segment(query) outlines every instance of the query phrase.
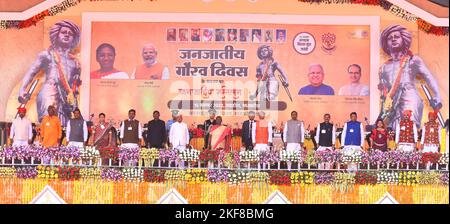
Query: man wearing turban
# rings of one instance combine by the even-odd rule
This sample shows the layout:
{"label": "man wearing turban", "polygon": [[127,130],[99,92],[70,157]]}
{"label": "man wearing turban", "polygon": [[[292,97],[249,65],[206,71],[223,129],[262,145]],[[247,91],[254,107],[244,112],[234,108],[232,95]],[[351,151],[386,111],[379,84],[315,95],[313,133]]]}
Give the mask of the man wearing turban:
{"label": "man wearing turban", "polygon": [[438,122],[436,122],[437,117],[437,113],[435,112],[429,112],[428,116],[429,120],[429,121],[425,123],[423,129],[422,128],[421,146],[424,153],[427,152],[435,152],[433,153],[439,152],[439,148],[441,140],[441,136],[440,132],[441,128]]}
{"label": "man wearing turban", "polygon": [[411,110],[413,114],[411,118],[417,128],[420,127],[424,104],[416,87],[416,76],[423,78],[432,91],[433,95],[430,104],[433,109],[437,111],[442,107],[438,86],[433,76],[421,58],[417,55],[413,55],[410,50],[412,39],[412,34],[404,27],[400,25],[391,25],[384,30],[381,35],[381,47],[386,54],[391,58],[380,67],[380,83],[378,87],[384,100],[384,105],[382,117],[387,121],[387,125],[392,128],[397,126],[401,119],[402,111],[407,110]]}
{"label": "man wearing turban", "polygon": [[30,121],[25,117],[26,113],[26,108],[22,107],[19,107],[18,110],[19,117],[13,120],[12,125],[10,131],[10,138],[13,146],[25,146],[31,144],[31,141],[33,136],[32,129],[32,125]]}
{"label": "man wearing turban", "polygon": [[52,26],[49,33],[51,44],[48,49],[39,53],[37,58],[25,75],[19,91],[19,102],[24,104],[28,102],[31,96],[27,91],[27,88],[37,74],[41,71],[45,71],[45,80],[37,96],[36,102],[39,122],[41,122],[44,116],[47,115],[47,109],[50,105],[56,107],[57,114],[62,124],[66,124],[70,117],[72,110],[77,108],[77,96],[79,92],[78,88],[81,84],[80,75],[80,67],[79,63],[72,53],[72,50],[77,47],[80,39],[80,30],[77,25],[70,21],[63,20],[58,22]]}
{"label": "man wearing turban", "polygon": [[397,145],[397,149],[403,151],[411,152],[415,150],[415,146],[418,139],[418,134],[416,126],[412,120],[411,121],[412,111],[410,110],[404,110],[403,113],[402,119],[398,122],[395,130],[396,134],[395,140]]}

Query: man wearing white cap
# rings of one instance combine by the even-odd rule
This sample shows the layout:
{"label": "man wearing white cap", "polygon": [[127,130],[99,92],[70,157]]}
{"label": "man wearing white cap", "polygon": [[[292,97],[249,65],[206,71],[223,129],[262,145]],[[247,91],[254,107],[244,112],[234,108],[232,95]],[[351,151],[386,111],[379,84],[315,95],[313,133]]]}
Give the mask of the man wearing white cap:
{"label": "man wearing white cap", "polygon": [[169,144],[173,149],[177,149],[181,152],[185,150],[189,145],[189,132],[187,124],[183,122],[182,123],[183,119],[181,112],[176,115],[176,122],[172,124],[169,133]]}

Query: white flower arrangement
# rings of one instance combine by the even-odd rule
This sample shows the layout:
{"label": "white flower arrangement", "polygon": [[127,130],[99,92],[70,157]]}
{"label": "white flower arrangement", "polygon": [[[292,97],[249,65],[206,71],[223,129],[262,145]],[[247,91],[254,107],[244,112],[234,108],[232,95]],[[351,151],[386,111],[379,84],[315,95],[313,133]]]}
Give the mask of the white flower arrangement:
{"label": "white flower arrangement", "polygon": [[361,150],[357,149],[352,149],[350,150],[343,150],[341,161],[343,163],[360,163],[362,158],[362,154]]}
{"label": "white flower arrangement", "polygon": [[280,157],[280,161],[292,162],[296,162],[300,160],[301,156],[299,152],[294,152],[283,150],[281,150],[279,155]]}
{"label": "white flower arrangement", "polygon": [[442,154],[438,162],[440,164],[448,164],[449,162],[449,153],[444,153],[446,154]]}
{"label": "white flower arrangement", "polygon": [[79,154],[81,159],[88,160],[92,160],[96,159],[100,157],[100,153],[99,152],[95,147],[87,146],[83,148],[80,148]]}
{"label": "white flower arrangement", "polygon": [[250,182],[251,173],[250,172],[236,171],[238,172],[233,172],[228,174],[228,179],[230,184],[236,184],[234,185],[241,183],[246,183]]}
{"label": "white flower arrangement", "polygon": [[255,151],[240,151],[239,154],[241,163],[242,162],[252,162],[259,161],[259,153]]}
{"label": "white flower arrangement", "polygon": [[397,172],[389,172],[384,171],[377,173],[377,183],[382,184],[398,184],[399,176]]}
{"label": "white flower arrangement", "polygon": [[122,171],[123,178],[125,181],[129,181],[142,182],[143,180],[143,169],[129,168],[124,168]]}
{"label": "white flower arrangement", "polygon": [[188,149],[183,151],[178,154],[180,160],[185,161],[197,161],[199,159],[200,151],[195,149]]}

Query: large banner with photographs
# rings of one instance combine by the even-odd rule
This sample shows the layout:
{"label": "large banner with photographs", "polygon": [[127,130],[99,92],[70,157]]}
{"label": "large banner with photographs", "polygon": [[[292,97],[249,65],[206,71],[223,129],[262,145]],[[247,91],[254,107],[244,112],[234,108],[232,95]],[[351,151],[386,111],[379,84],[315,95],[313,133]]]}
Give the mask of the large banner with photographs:
{"label": "large banner with photographs", "polygon": [[170,119],[170,110],[179,110],[183,113],[185,121],[191,124],[201,123],[208,115],[208,110],[212,108],[216,110],[218,115],[224,116],[224,123],[237,124],[243,121],[248,111],[263,110],[278,124],[289,119],[291,111],[296,110],[307,125],[321,121],[324,113],[331,113],[332,119],[337,123],[346,122],[351,111],[356,111],[362,119],[370,117],[370,100],[371,46],[370,25],[302,24],[300,19],[298,24],[271,23],[267,20],[263,23],[213,22],[171,22],[121,21],[117,18],[127,18],[120,14],[114,17],[114,21],[92,21],[90,25],[89,78],[89,112],[97,114],[103,111],[110,118],[121,119],[126,118],[128,110],[133,107],[137,112],[137,118],[143,121],[149,120],[154,110],[160,111],[163,119]]}

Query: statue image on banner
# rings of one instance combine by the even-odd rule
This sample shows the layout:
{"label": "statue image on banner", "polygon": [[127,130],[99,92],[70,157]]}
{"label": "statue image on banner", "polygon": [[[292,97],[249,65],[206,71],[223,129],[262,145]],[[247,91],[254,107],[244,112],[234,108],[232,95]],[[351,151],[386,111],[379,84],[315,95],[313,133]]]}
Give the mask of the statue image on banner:
{"label": "statue image on banner", "polygon": [[279,93],[279,83],[275,75],[276,71],[280,72],[279,78],[289,97],[292,100],[288,87],[288,79],[284,71],[278,62],[275,61],[273,57],[273,49],[268,45],[263,45],[258,48],[257,53],[258,57],[261,61],[256,70],[257,86],[256,93],[250,95],[250,99],[252,100],[256,99],[259,94],[259,101],[262,102],[272,101],[275,100]]}
{"label": "statue image on banner", "polygon": [[[412,35],[406,28],[400,25],[392,25],[383,30],[380,37],[381,47],[386,54],[390,56],[390,59],[381,65],[379,75],[380,81],[378,88],[381,92],[381,112],[379,117],[385,120],[388,127],[395,127],[400,120],[403,111],[408,110],[412,110],[412,115],[411,119],[418,128],[420,127],[424,105],[423,101],[416,86],[417,76],[423,79],[431,90],[433,95],[427,95],[427,99],[431,107],[436,111],[442,108],[441,100],[437,83],[435,79],[421,58],[410,51]],[[428,89],[426,86],[422,85],[422,89]]]}
{"label": "statue image on banner", "polygon": [[78,105],[77,97],[79,94],[79,86],[81,85],[80,74],[80,63],[73,54],[73,50],[78,46],[80,38],[80,28],[74,23],[63,19],[52,26],[49,33],[51,45],[48,49],[39,53],[37,58],[26,73],[19,91],[18,101],[25,105],[30,99],[31,93],[27,92],[27,88],[37,74],[41,71],[45,71],[45,80],[37,96],[36,102],[38,117],[38,121],[41,122],[42,118],[46,115],[48,106],[52,105],[56,107],[58,116],[62,124],[66,124],[70,117],[72,112]]}

